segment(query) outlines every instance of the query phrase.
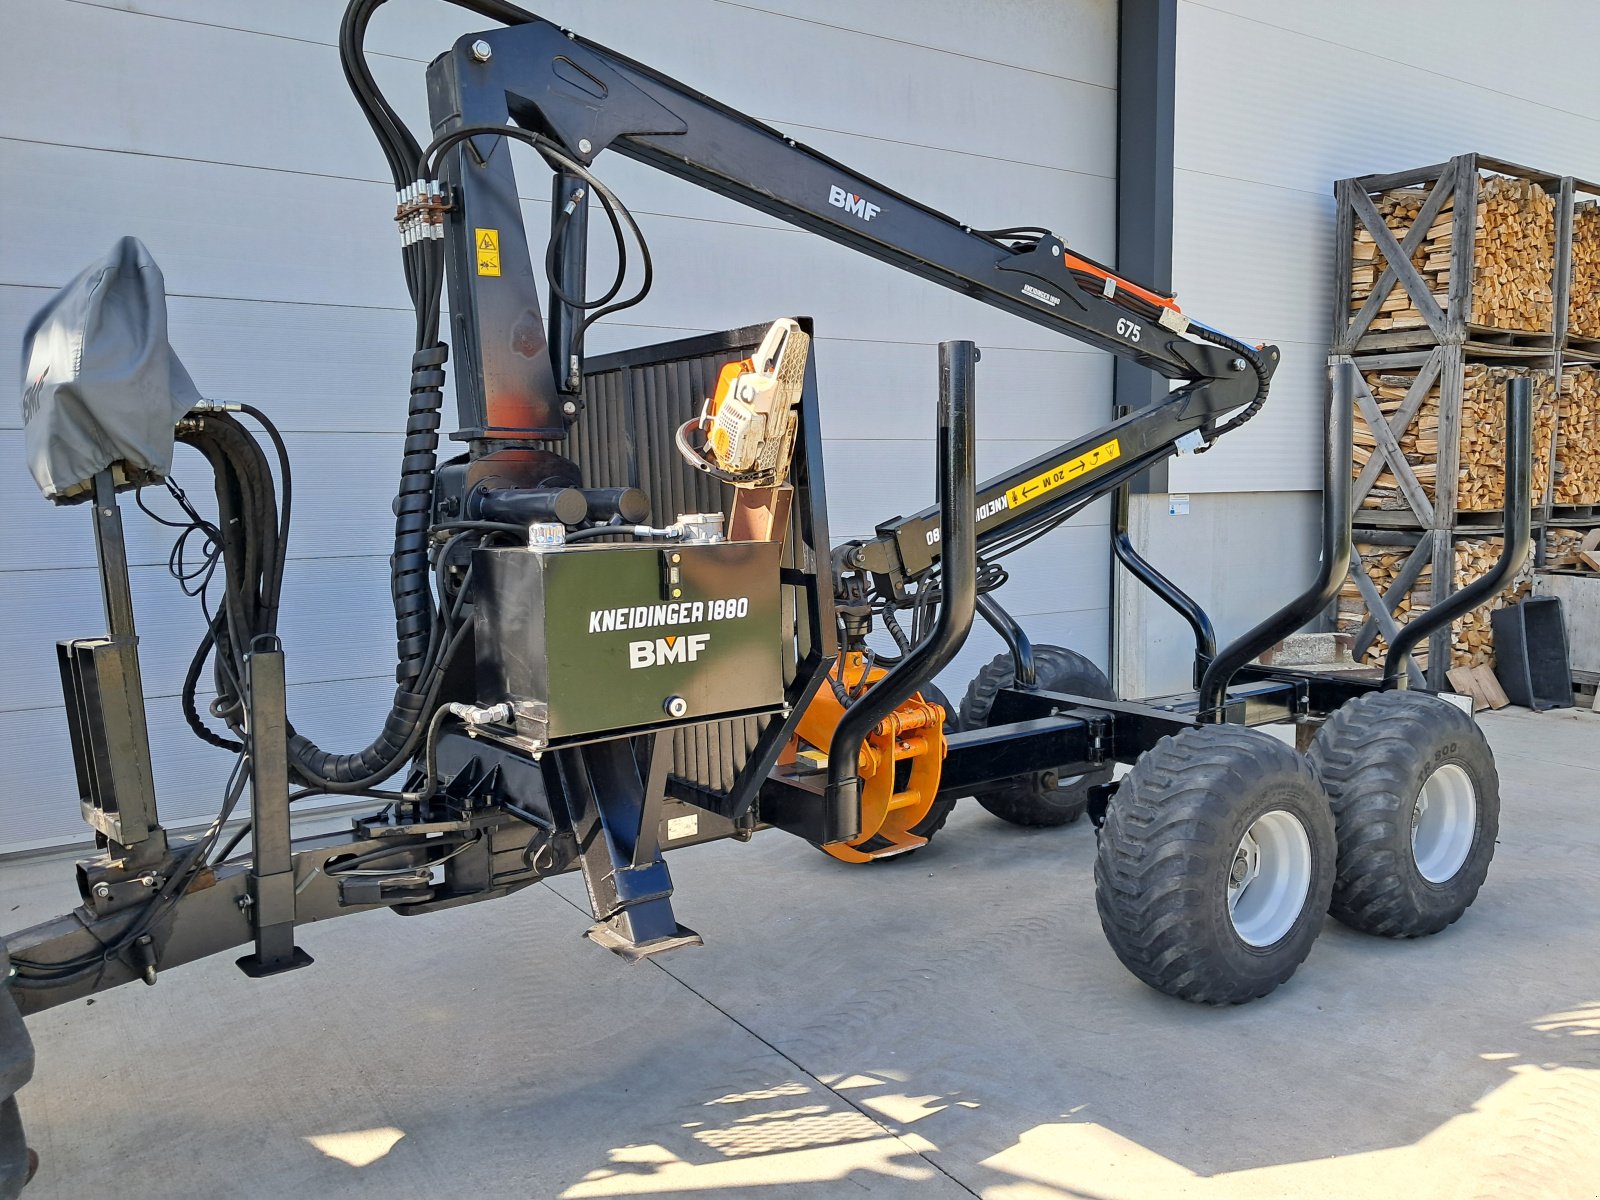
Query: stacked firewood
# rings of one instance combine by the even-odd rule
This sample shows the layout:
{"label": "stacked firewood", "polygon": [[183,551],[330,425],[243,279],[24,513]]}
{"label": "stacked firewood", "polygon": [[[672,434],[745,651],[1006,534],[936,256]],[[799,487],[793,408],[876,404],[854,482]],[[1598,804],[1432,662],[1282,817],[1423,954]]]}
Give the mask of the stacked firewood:
{"label": "stacked firewood", "polygon": [[1552,501],[1555,505],[1600,505],[1600,366],[1573,366],[1564,371],[1557,406],[1557,430],[1555,442],[1555,486]]}
{"label": "stacked firewood", "polygon": [[1569,303],[1569,336],[1588,339],[1600,339],[1600,202],[1592,201],[1575,207],[1572,226],[1572,270]]}
{"label": "stacked firewood", "polygon": [[[1533,181],[1495,175],[1478,181],[1477,221],[1473,248],[1470,323],[1496,330],[1546,332],[1552,330],[1556,200]],[[1447,311],[1451,269],[1454,198],[1445,202],[1411,259],[1440,309]],[[1387,265],[1371,232],[1359,225],[1354,233],[1350,316],[1360,311]],[[1400,241],[1416,222],[1431,188],[1404,188],[1373,196],[1374,207]],[[1370,329],[1377,330],[1421,328],[1426,322],[1403,286],[1397,285],[1384,299]]]}
{"label": "stacked firewood", "polygon": [[1578,555],[1589,531],[1581,529],[1550,527],[1545,530],[1545,567],[1549,569],[1576,569],[1583,565]]}
{"label": "stacked firewood", "polygon": [[[1496,511],[1504,507],[1506,383],[1512,377],[1531,374],[1533,382],[1533,504],[1542,504],[1547,487],[1554,407],[1550,401],[1551,371],[1468,363],[1463,367],[1457,509],[1468,512]],[[1439,443],[1441,383],[1437,381],[1408,425],[1395,439],[1430,503],[1435,502]],[[1416,370],[1365,371],[1365,380],[1386,420],[1398,411],[1417,374]],[[1369,509],[1405,509],[1410,507],[1388,463],[1379,471],[1372,489],[1359,503]],[[1358,406],[1354,417],[1352,474],[1357,478],[1378,450],[1377,437]]]}
{"label": "stacked firewood", "polygon": [[[1449,267],[1450,224],[1453,213],[1453,201],[1446,201],[1423,245],[1412,254],[1411,262],[1419,271],[1441,309],[1446,309]],[[1350,314],[1352,318],[1361,310],[1387,265],[1372,233],[1358,222],[1354,239],[1350,295]],[[1426,189],[1408,188],[1385,192],[1373,197],[1374,206],[1397,240],[1402,240],[1415,223],[1428,194]],[[1404,286],[1397,283],[1384,299],[1369,328],[1375,330],[1419,328],[1427,324]],[[1442,247],[1442,264],[1430,265],[1430,251]]]}
{"label": "stacked firewood", "polygon": [[1467,364],[1464,369],[1460,462],[1458,481],[1458,510],[1468,512],[1500,511],[1505,507],[1506,385],[1509,378],[1531,376],[1532,420],[1532,465],[1531,498],[1534,507],[1543,505],[1548,490],[1555,407],[1552,401],[1553,372],[1549,371]]}
{"label": "stacked firewood", "polygon": [[1533,181],[1494,175],[1480,184],[1472,286],[1472,324],[1506,330],[1547,331],[1552,330],[1556,200]]}
{"label": "stacked firewood", "polygon": [[[1483,605],[1452,623],[1450,666],[1494,664],[1490,611],[1514,603],[1530,590],[1532,565],[1524,565],[1509,586]],[[1454,591],[1487,573],[1497,560],[1503,544],[1499,536],[1479,539],[1458,538],[1454,545]],[[1412,553],[1412,548],[1356,543],[1363,566],[1381,596],[1387,592]],[[1370,615],[1353,575],[1345,581],[1338,598],[1337,631],[1355,634]],[[1423,566],[1416,582],[1395,608],[1395,618],[1401,626],[1426,612],[1431,603],[1432,563]],[[1359,661],[1368,665],[1382,665],[1388,642],[1380,633]],[[1426,640],[1413,651],[1423,670],[1429,665]]]}

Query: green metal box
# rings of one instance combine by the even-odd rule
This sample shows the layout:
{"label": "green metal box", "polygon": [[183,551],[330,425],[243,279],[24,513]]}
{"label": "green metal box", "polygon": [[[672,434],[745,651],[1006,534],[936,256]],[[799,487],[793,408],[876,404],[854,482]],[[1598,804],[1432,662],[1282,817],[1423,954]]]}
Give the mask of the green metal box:
{"label": "green metal box", "polygon": [[546,549],[488,548],[475,551],[474,574],[478,581],[475,626],[478,695],[481,703],[513,702],[518,734],[542,746],[573,743],[640,730],[697,723],[776,710],[783,705],[779,544],[766,542],[725,542],[704,544],[575,546]]}

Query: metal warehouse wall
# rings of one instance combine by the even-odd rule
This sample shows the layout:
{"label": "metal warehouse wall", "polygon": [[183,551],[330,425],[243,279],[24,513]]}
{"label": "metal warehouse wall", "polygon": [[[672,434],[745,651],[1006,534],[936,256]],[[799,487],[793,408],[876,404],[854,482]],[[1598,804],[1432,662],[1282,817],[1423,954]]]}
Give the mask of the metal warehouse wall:
{"label": "metal warehouse wall", "polygon": [[[173,341],[206,396],[255,402],[281,423],[296,460],[296,514],[284,618],[295,724],[330,747],[350,750],[369,741],[389,700],[393,648],[387,565],[411,329],[392,227],[392,191],[378,149],[345,89],[335,50],[339,0],[104,0],[5,0],[5,35],[14,49],[0,86],[0,355],[15,363],[21,326],[47,295],[126,232],[143,238],[167,273]],[[1114,252],[1116,0],[926,0],[735,3],[730,0],[548,0],[534,9],[742,108],[896,188],[981,226],[1045,223],[1097,258]],[[993,473],[1109,417],[1108,358],[609,155],[596,168],[637,213],[657,260],[653,297],[590,343],[596,352],[799,312],[816,317],[833,535],[850,536],[931,499],[935,342],[965,336],[980,343],[980,470]],[[81,838],[51,643],[103,629],[87,515],[45,505],[26,474],[16,405],[0,413],[0,770],[0,852]],[[202,624],[165,572],[167,537],[131,508],[127,516],[161,806],[170,824],[211,814],[227,757],[198,744],[182,725],[174,695]],[[1070,643],[1104,662],[1108,632],[1104,505],[1019,556],[1008,599],[1038,640]],[[425,127],[423,67],[476,19],[428,0],[393,0],[373,23],[374,73],[415,128]],[[531,161],[522,170],[530,229],[547,227],[547,173]],[[962,683],[998,646],[982,629],[947,679]],[[197,495],[211,486],[198,460],[181,451],[176,476]]]}
{"label": "metal warehouse wall", "polygon": [[[1565,175],[1600,176],[1600,73],[1593,68],[1593,44],[1600,22],[1593,0],[1552,0],[1516,5],[1487,0],[1398,4],[1369,0],[1290,5],[1266,0],[1178,0],[1173,279],[1184,309],[1252,339],[1277,342],[1285,352],[1269,404],[1255,421],[1202,456],[1177,459],[1170,468],[1170,490],[1191,495],[1189,516],[1172,516],[1165,495],[1143,500],[1133,512],[1137,538],[1163,568],[1211,607],[1223,636],[1242,631],[1310,581],[1316,557],[1317,490],[1332,292],[1335,179],[1422,166],[1471,150]],[[1191,642],[1183,623],[1131,588],[1119,620],[1119,682],[1126,692],[1176,689],[1186,685]]]}

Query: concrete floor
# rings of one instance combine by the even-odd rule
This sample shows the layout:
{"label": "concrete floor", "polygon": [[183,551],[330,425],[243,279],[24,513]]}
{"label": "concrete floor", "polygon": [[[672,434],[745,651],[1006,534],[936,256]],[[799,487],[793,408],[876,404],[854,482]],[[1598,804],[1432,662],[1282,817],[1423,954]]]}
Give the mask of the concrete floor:
{"label": "concrete floor", "polygon": [[[95,1195],[204,1196],[830,1197],[859,1195],[1107,1200],[1136,1197],[1595,1197],[1600,1191],[1600,715],[1509,711],[1483,718],[1502,767],[1502,840],[1487,886],[1464,921],[1436,938],[1401,944],[1357,935],[1330,921],[1300,974],[1267,1000],[1229,1011],[1195,1008],[1150,991],[1123,970],[1104,943],[1093,908],[1089,827],[1029,833],[997,822],[967,802],[928,851],[877,869],[844,868],[778,833],[674,854],[680,916],[708,945],[633,967],[582,940],[581,885],[570,877],[502,901],[408,921],[376,912],[303,930],[316,967],[257,984],[222,957],[33,1018],[40,1072],[21,1100],[43,1167],[29,1200]],[[69,861],[57,857],[0,867],[0,924],[15,929],[73,904]]]}

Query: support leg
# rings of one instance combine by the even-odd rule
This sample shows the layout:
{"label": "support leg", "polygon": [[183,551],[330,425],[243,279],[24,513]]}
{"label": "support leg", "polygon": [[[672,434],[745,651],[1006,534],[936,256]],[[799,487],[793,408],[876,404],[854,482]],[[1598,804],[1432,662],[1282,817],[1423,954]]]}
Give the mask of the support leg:
{"label": "support leg", "polygon": [[286,737],[287,733],[284,654],[281,649],[254,651],[246,656],[246,686],[249,694],[252,813],[252,865],[248,883],[249,913],[255,936],[255,952],[237,960],[238,967],[251,977],[260,977],[308,965],[314,960],[294,944],[295,910],[294,869],[291,855]]}
{"label": "support leg", "polygon": [[581,865],[596,922],[585,936],[626,958],[635,959],[702,942],[698,934],[677,923],[671,904],[672,882],[659,847],[659,826],[666,776],[667,734],[656,734],[652,740],[649,765],[642,779],[629,742],[616,740],[559,752],[559,770],[581,849]]}

